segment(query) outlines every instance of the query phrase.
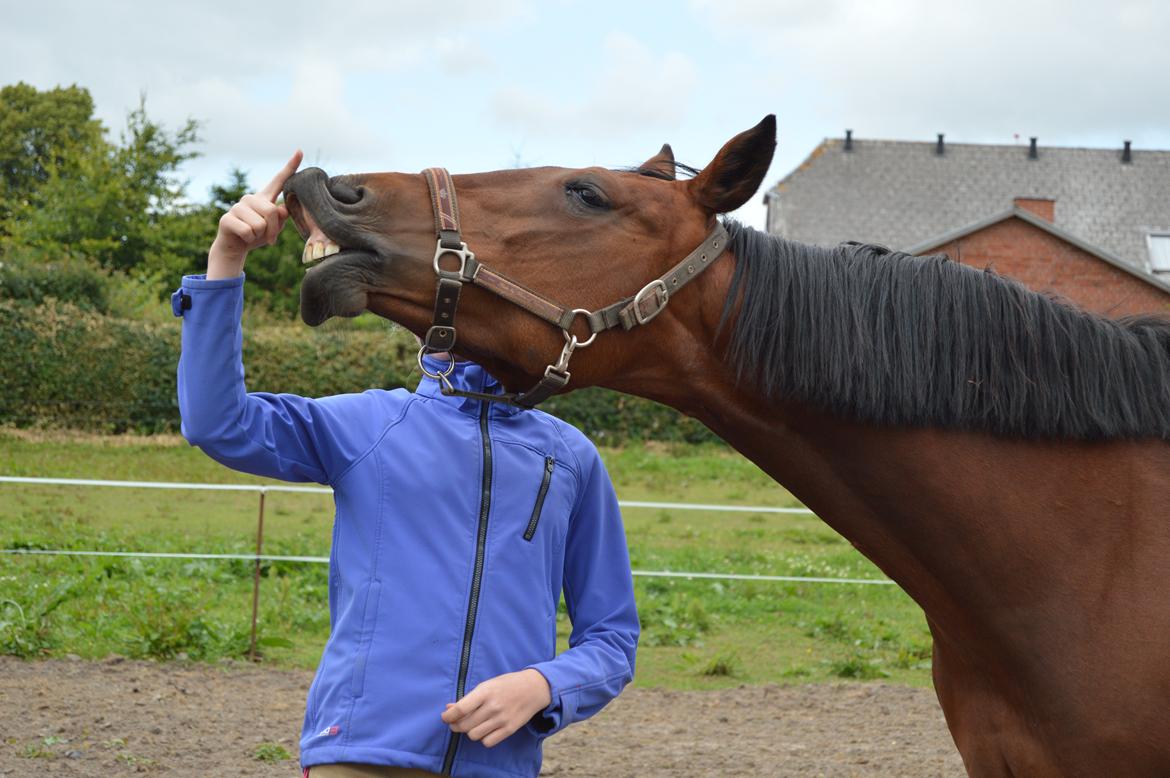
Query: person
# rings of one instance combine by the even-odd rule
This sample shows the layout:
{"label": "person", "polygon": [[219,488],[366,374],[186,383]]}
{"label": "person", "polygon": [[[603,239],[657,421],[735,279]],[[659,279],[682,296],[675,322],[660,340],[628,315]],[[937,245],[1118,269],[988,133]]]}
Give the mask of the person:
{"label": "person", "polygon": [[[245,390],[241,324],[245,257],[250,250],[274,242],[289,215],[277,196],[302,159],[299,151],[266,187],[235,204],[221,219],[204,274],[186,276],[172,298],[174,312],[183,318],[178,390],[183,436],[214,459],[238,471],[293,481],[313,481],[332,486],[336,508],[328,580],[331,631],[308,695],[300,747],[304,774],[313,778],[392,775],[535,776],[540,771],[542,741],[571,723],[594,715],[632,680],[639,631],[628,553],[615,493],[597,450],[580,431],[542,411],[442,394],[436,381],[424,377],[416,391],[379,389],[318,399]],[[479,392],[502,393],[502,386],[479,365],[460,360],[449,379],[457,388]],[[568,649],[556,654],[556,615],[562,591],[572,626]],[[428,356],[431,373],[447,364]]]}

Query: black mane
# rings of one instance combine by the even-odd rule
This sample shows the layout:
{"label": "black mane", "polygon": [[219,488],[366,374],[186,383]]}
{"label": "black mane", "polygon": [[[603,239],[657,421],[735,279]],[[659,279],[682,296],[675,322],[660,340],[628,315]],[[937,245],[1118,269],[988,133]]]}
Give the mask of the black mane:
{"label": "black mane", "polygon": [[796,399],[843,417],[879,425],[932,426],[980,430],[1011,437],[1085,439],[1153,437],[1170,440],[1170,320],[1151,316],[1110,320],[1030,290],[1015,281],[954,262],[943,256],[916,257],[875,246],[849,243],[828,250],[769,235],[727,220],[736,265],[724,312],[724,322],[742,298],[727,355],[742,380],[756,382],[767,399]]}

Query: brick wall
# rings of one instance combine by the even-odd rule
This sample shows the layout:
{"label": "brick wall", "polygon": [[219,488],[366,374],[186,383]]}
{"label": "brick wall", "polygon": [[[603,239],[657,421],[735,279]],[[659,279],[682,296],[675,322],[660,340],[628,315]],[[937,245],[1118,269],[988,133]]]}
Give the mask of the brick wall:
{"label": "brick wall", "polygon": [[1036,291],[1053,293],[1091,311],[1112,317],[1148,313],[1170,314],[1170,293],[1165,292],[1025,221],[1012,217],[964,237],[920,253],[927,254],[945,253],[958,262],[980,268],[991,266],[997,273],[1015,278]]}

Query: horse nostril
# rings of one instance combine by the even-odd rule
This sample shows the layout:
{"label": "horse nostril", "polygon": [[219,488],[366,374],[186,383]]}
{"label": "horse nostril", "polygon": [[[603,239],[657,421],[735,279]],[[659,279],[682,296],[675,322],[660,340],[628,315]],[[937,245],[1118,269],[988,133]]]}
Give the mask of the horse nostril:
{"label": "horse nostril", "polygon": [[355,187],[343,179],[335,178],[329,182],[328,189],[331,195],[338,201],[342,203],[352,205],[360,201],[364,193],[363,187]]}

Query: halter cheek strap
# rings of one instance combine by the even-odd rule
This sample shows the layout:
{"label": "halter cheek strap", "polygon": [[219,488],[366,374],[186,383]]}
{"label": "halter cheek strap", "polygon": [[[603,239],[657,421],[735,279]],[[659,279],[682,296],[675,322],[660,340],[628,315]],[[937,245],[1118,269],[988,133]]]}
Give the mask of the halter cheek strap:
{"label": "halter cheek strap", "polygon": [[[570,379],[569,362],[574,351],[592,344],[599,332],[620,327],[626,330],[648,323],[664,309],[670,298],[725,252],[728,238],[725,228],[718,223],[701,244],[665,274],[645,285],[638,293],[595,311],[567,308],[479,263],[462,238],[458,205],[453,180],[444,168],[428,168],[422,172],[430,193],[437,242],[433,262],[437,280],[432,320],[417,357],[421,372],[440,381],[442,394],[511,403],[530,409],[564,388]],[[559,328],[566,342],[557,361],[547,366],[541,380],[529,390],[521,393],[487,394],[456,389],[448,379],[456,363],[453,355],[447,367],[434,374],[423,365],[422,357],[427,353],[450,352],[457,340],[455,317],[464,283],[475,284]],[[569,331],[577,316],[583,316],[590,330],[589,338],[581,341]],[[459,263],[452,268],[452,258]]]}

